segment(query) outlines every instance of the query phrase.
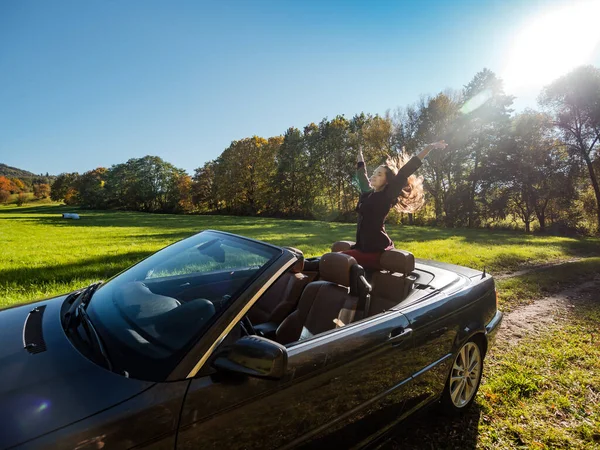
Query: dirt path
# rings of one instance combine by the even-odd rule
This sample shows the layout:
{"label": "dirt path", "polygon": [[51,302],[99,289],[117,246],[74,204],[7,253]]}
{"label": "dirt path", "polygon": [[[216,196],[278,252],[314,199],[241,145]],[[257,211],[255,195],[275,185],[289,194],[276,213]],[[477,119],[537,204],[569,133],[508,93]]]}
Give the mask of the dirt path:
{"label": "dirt path", "polygon": [[497,338],[498,343],[512,345],[517,343],[526,335],[543,332],[550,325],[564,318],[570,308],[574,308],[582,302],[591,301],[600,301],[600,273],[593,280],[571,287],[551,296],[536,300],[531,304],[517,308],[509,313],[505,314]]}

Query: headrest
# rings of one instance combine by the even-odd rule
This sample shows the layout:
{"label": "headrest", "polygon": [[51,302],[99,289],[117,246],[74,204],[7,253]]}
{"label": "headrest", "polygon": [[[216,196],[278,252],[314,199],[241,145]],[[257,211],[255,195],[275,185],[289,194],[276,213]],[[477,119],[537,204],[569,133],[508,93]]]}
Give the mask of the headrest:
{"label": "headrest", "polygon": [[350,241],[338,241],[333,244],[331,248],[331,252],[340,252],[348,250],[350,250],[352,245],[356,244],[355,243]]}
{"label": "headrest", "polygon": [[415,261],[414,256],[411,252],[395,249],[391,249],[383,252],[380,258],[380,265],[387,271],[408,274],[414,271],[415,267]]}
{"label": "headrest", "polygon": [[346,287],[350,287],[350,268],[358,262],[351,256],[341,253],[327,253],[322,256],[319,266],[320,279],[326,281],[332,282]]}
{"label": "headrest", "polygon": [[284,247],[294,253],[298,259],[298,261],[290,268],[291,272],[296,273],[301,273],[304,269],[304,259],[303,252],[300,250],[296,248],[292,247]]}

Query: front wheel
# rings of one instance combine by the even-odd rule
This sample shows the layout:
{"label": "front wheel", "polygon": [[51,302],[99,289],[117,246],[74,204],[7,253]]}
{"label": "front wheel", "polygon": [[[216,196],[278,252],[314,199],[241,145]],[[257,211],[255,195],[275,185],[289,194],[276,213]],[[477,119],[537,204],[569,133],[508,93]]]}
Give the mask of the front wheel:
{"label": "front wheel", "polygon": [[468,408],[473,402],[481,381],[483,369],[483,357],[479,343],[475,340],[470,340],[461,347],[456,356],[442,395],[442,408],[447,412],[453,414],[459,414]]}

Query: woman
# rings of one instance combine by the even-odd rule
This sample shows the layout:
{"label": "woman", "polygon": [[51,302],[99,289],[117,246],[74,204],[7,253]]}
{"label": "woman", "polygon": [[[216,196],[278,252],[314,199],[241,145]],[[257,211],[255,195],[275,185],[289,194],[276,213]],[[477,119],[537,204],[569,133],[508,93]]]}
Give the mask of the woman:
{"label": "woman", "polygon": [[386,163],[378,167],[368,180],[362,150],[359,150],[357,169],[357,177],[361,191],[361,195],[356,209],[358,216],[356,243],[347,251],[342,252],[353,256],[365,269],[380,269],[379,260],[381,253],[394,247],[393,242],[386,233],[384,222],[391,208],[394,208],[400,212],[416,212],[423,204],[423,195],[422,178],[418,178],[412,174],[421,166],[423,160],[432,149],[445,149],[447,145],[443,140],[426,146],[424,150],[406,162],[404,158],[398,162],[391,158],[387,159]]}

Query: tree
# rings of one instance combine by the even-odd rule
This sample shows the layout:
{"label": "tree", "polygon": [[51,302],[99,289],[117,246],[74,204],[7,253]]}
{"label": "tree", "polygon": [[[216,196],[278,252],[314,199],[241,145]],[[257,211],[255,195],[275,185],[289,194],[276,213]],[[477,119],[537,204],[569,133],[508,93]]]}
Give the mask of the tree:
{"label": "tree", "polygon": [[24,205],[27,201],[27,197],[25,193],[23,192],[19,192],[17,196],[17,198],[16,202],[17,206],[21,206]]}
{"label": "tree", "polygon": [[79,202],[79,195],[77,189],[74,187],[69,187],[67,191],[64,196],[63,200],[65,204],[70,206],[73,205],[77,205]]}
{"label": "tree", "polygon": [[318,177],[322,183],[323,191],[330,211],[341,213],[350,211],[354,206],[355,190],[352,185],[352,177],[355,172],[356,160],[356,149],[350,145],[349,132],[349,122],[343,115],[339,115],[330,121],[323,119],[318,125],[319,138],[317,142],[315,156],[318,156],[318,161],[313,170],[320,172]]}
{"label": "tree", "polygon": [[215,161],[209,161],[201,167],[196,169],[193,178],[192,176],[191,195],[191,201],[193,205],[203,212],[218,210],[219,203],[215,189]]}
{"label": "tree", "polygon": [[16,189],[16,192],[24,192],[26,189],[25,183],[20,179],[18,178],[12,178],[11,180],[14,185]]}
{"label": "tree", "polygon": [[192,210],[192,179],[189,175],[185,174],[182,174],[177,177],[176,181],[177,187],[178,198],[176,210],[178,212],[188,212]]}
{"label": "tree", "polygon": [[284,135],[276,156],[276,166],[275,175],[272,180],[275,194],[275,202],[280,213],[290,216],[307,217],[311,215],[308,207],[311,203],[311,189],[309,169],[309,156],[303,134],[298,128],[289,128]]}
{"label": "tree", "polygon": [[74,185],[74,186],[78,193],[78,202],[82,207],[100,209],[106,206],[107,197],[105,187],[107,169],[103,167],[100,167],[93,170],[86,172],[78,178]]}
{"label": "tree", "polygon": [[74,188],[76,182],[79,177],[79,173],[75,172],[73,173],[62,173],[56,177],[50,188],[50,198],[55,201],[60,201],[65,199],[70,189]]}
{"label": "tree", "polygon": [[424,186],[433,198],[436,224],[441,224],[444,219],[448,225],[453,225],[460,214],[456,204],[451,201],[460,190],[462,183],[463,187],[466,180],[465,172],[464,153],[457,149],[453,133],[453,126],[458,115],[459,104],[447,95],[441,92],[437,96],[427,99],[426,103],[421,104],[417,129],[412,141],[414,144],[413,153],[428,143],[442,139],[450,146],[443,152],[432,152],[421,170],[424,174]]}
{"label": "tree", "polygon": [[469,193],[467,205],[467,226],[472,227],[481,222],[481,208],[486,197],[484,179],[485,169],[490,153],[494,151],[506,137],[510,129],[510,106],[513,101],[513,97],[504,94],[501,80],[490,69],[482,69],[464,89],[463,96],[465,100],[460,110],[462,116],[456,123],[457,128],[456,145],[465,149],[469,175]]}
{"label": "tree", "polygon": [[39,199],[45,198],[49,197],[50,193],[50,185],[48,184],[43,183],[41,184],[34,184],[33,187],[34,196]]}
{"label": "tree", "polygon": [[0,189],[0,203],[6,203],[9,199],[11,194],[10,193],[8,190]]}
{"label": "tree", "polygon": [[599,156],[598,148],[600,144],[600,69],[590,66],[582,66],[555,81],[544,89],[540,98],[540,103],[551,115],[557,128],[560,130],[562,139],[569,149],[573,158],[583,162],[587,170],[596,198],[597,232],[600,233],[600,186],[598,182],[598,173],[594,166],[594,162]]}
{"label": "tree", "polygon": [[13,182],[8,178],[4,176],[0,176],[0,190],[6,191],[10,193],[14,193],[17,189]]}

